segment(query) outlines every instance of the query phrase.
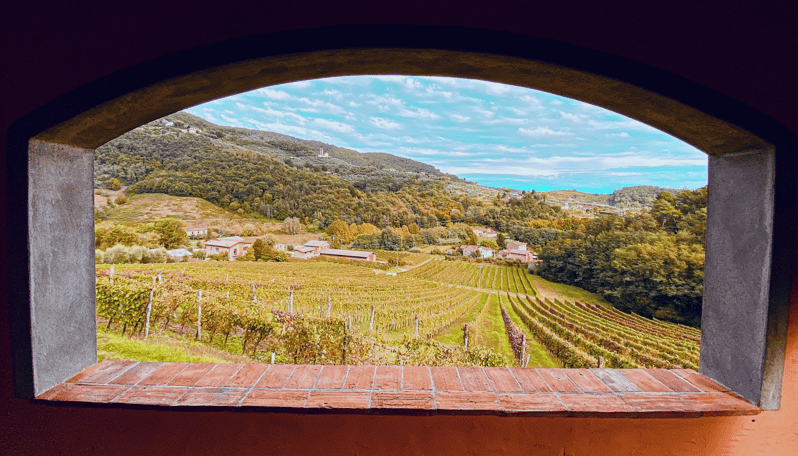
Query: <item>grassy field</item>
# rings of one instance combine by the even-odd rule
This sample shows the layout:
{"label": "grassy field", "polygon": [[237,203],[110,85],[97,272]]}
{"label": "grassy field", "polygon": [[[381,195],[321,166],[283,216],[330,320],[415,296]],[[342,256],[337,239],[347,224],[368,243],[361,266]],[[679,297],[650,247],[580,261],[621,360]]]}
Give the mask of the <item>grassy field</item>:
{"label": "grassy field", "polygon": [[227,352],[215,349],[206,345],[191,341],[184,341],[178,338],[161,335],[155,335],[145,340],[139,337],[124,336],[115,331],[105,331],[105,325],[100,325],[97,330],[98,340],[98,361],[124,359],[138,361],[176,362],[208,362],[219,363],[242,362],[253,362],[246,357],[232,355]]}
{"label": "grassy field", "polygon": [[199,198],[189,197],[178,197],[161,194],[142,194],[129,197],[127,202],[110,210],[108,220],[117,223],[141,223],[152,222],[167,217],[174,217],[185,221],[218,219],[223,220],[232,220],[234,216],[215,205]]}
{"label": "grassy field", "polygon": [[579,301],[602,306],[609,308],[613,307],[611,303],[599,295],[577,287],[569,285],[548,281],[536,275],[528,275],[529,279],[543,297],[555,299],[562,299],[570,301]]}

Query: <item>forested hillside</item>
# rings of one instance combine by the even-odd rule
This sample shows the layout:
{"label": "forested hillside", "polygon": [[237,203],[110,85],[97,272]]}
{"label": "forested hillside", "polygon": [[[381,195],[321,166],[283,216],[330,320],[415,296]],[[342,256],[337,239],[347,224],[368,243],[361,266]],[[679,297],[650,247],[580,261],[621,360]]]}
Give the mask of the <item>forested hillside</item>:
{"label": "forested hillside", "polygon": [[[447,190],[446,183],[459,178],[443,174],[429,165],[386,154],[362,154],[311,141],[300,140],[275,133],[217,126],[185,113],[179,113],[138,128],[98,148],[95,161],[95,186],[100,187],[114,184],[127,186],[127,193],[161,193],[177,196],[198,197],[238,214],[260,214],[269,218],[297,217],[322,229],[339,218],[348,223],[370,223],[380,228],[416,224],[421,227],[432,227],[451,220],[486,224],[505,231],[526,219],[562,217],[559,209],[536,200],[533,196],[497,205],[465,194]],[[319,158],[316,146],[324,146],[330,157]]]}
{"label": "forested hillside", "polygon": [[704,250],[706,230],[706,187],[693,191],[681,191],[675,196],[663,191],[654,201],[651,211],[629,216],[602,216],[578,225],[575,229],[557,232],[541,242],[544,246],[540,254],[542,264],[537,273],[550,280],[575,285],[600,294],[621,310],[634,312],[641,315],[697,326],[700,322],[703,288]]}

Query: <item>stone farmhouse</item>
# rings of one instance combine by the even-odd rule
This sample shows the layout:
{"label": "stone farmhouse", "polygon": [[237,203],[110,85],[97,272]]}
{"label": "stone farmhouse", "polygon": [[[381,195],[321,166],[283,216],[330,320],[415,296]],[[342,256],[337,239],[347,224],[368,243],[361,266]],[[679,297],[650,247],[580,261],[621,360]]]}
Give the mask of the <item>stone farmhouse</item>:
{"label": "stone farmhouse", "polygon": [[528,250],[522,249],[503,249],[496,254],[497,258],[501,258],[515,260],[525,263],[535,262],[537,261],[537,257],[536,253]]}
{"label": "stone farmhouse", "polygon": [[493,256],[494,252],[492,248],[482,246],[468,245],[464,245],[456,249],[462,252],[464,256],[474,258],[476,258],[476,252],[479,251],[481,256],[479,258],[489,258]]}
{"label": "stone farmhouse", "polygon": [[305,243],[304,246],[309,247],[313,249],[314,256],[319,255],[322,251],[331,247],[331,243],[327,241],[315,240],[310,240]]}
{"label": "stone farmhouse", "polygon": [[498,233],[490,228],[472,228],[472,230],[478,237],[489,238],[496,238]]}
{"label": "stone farmhouse", "polygon": [[295,246],[292,252],[292,257],[302,259],[309,259],[317,255],[314,248],[309,246],[303,245],[298,245],[300,246]]}
{"label": "stone farmhouse", "polygon": [[527,244],[522,242],[516,241],[510,241],[506,243],[506,249],[509,250],[522,250],[526,251],[527,249]]}
{"label": "stone farmhouse", "polygon": [[228,237],[212,239],[205,242],[205,256],[207,257],[221,253],[227,253],[229,260],[233,260],[245,254],[247,250],[252,244],[248,242],[243,238],[238,236],[231,236],[233,237]]}
{"label": "stone farmhouse", "polygon": [[188,236],[193,238],[202,237],[206,236],[208,232],[208,228],[206,227],[192,227],[190,228],[186,228],[185,231],[187,235]]}

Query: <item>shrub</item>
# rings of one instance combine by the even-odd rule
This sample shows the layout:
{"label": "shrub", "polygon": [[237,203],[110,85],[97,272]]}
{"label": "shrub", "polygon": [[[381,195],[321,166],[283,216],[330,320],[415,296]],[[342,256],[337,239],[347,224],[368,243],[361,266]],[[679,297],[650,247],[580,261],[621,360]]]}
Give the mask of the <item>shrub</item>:
{"label": "shrub", "polygon": [[128,249],[124,245],[118,244],[110,248],[105,251],[105,262],[108,264],[113,264],[128,263],[130,259]]}

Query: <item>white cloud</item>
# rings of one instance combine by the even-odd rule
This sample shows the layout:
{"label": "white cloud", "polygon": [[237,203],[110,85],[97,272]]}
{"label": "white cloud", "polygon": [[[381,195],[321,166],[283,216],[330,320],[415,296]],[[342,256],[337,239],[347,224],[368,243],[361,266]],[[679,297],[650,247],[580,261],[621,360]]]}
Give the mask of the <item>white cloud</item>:
{"label": "white cloud", "polygon": [[307,139],[313,139],[326,142],[334,143],[338,141],[338,140],[320,131],[298,126],[289,125],[279,122],[264,123],[247,117],[246,121],[251,123],[256,126],[259,130],[276,132],[284,134],[295,135],[300,138]]}
{"label": "white cloud", "polygon": [[298,81],[286,84],[284,85],[287,87],[299,89],[303,89],[312,87],[312,85],[311,81],[306,80],[304,81]]}
{"label": "white cloud", "polygon": [[457,175],[472,174],[505,175],[510,175],[534,177],[558,177],[561,173],[555,170],[528,167],[522,164],[506,163],[499,166],[490,166],[483,162],[477,162],[463,165],[456,165],[448,166],[443,163],[438,164],[439,169],[445,172]]}
{"label": "white cloud", "polygon": [[435,156],[458,157],[467,157],[475,155],[464,151],[449,151],[436,149],[422,148],[415,148],[401,147],[400,149],[404,154],[413,155]]}
{"label": "white cloud", "polygon": [[451,91],[440,90],[437,85],[433,85],[425,88],[425,93],[430,96],[440,96],[449,100],[456,98],[460,99],[465,98],[456,93]]}
{"label": "white cloud", "polygon": [[292,119],[297,122],[303,124],[308,122],[308,119],[298,114],[291,112],[284,112],[276,110],[267,105],[266,109],[254,106],[248,108],[259,113],[270,117],[271,118],[288,118]]}
{"label": "white cloud", "polygon": [[288,100],[294,97],[284,91],[280,90],[273,89],[266,87],[268,88],[263,88],[256,90],[256,94],[257,93],[267,98],[275,100]]}
{"label": "white cloud", "polygon": [[349,104],[350,107],[358,107],[361,105],[353,101],[350,101]]}
{"label": "white cloud", "polygon": [[652,127],[638,121],[629,119],[630,120],[616,121],[605,121],[589,120],[588,125],[594,129],[598,130],[611,129],[633,129],[653,131],[660,131]]}
{"label": "white cloud", "polygon": [[522,102],[535,106],[540,106],[541,104],[540,100],[537,98],[533,96],[529,95],[523,95],[519,98]]}
{"label": "white cloud", "polygon": [[350,125],[335,121],[325,119],[317,118],[313,120],[313,124],[322,128],[335,131],[342,133],[354,133],[355,129]]}
{"label": "white cloud", "polygon": [[581,122],[582,119],[578,115],[561,111],[559,111],[560,114],[562,119],[577,123]]}
{"label": "white cloud", "polygon": [[426,109],[421,108],[411,109],[403,108],[399,110],[398,114],[403,117],[414,118],[418,118],[439,119],[440,116]]}
{"label": "white cloud", "polygon": [[306,97],[303,97],[298,100],[312,107],[312,109],[316,109],[317,111],[312,111],[309,109],[306,111],[311,112],[319,112],[318,110],[322,110],[334,114],[345,114],[346,110],[338,106],[323,100],[312,100]]}
{"label": "white cloud", "polygon": [[459,122],[467,122],[472,119],[471,118],[467,116],[465,116],[455,113],[454,112],[451,116],[454,121]]}
{"label": "white cloud", "polygon": [[520,125],[526,122],[524,119],[517,118],[501,117],[502,118],[488,120],[483,122],[486,125]]}
{"label": "white cloud", "polygon": [[217,122],[217,120],[212,113],[216,112],[212,109],[208,108],[204,108],[203,111],[203,115],[205,119],[211,122]]}
{"label": "white cloud", "polygon": [[413,78],[406,78],[403,83],[405,87],[409,90],[419,90],[423,88],[423,85],[417,80]]}
{"label": "white cloud", "polygon": [[499,144],[501,145],[498,145],[494,146],[494,149],[501,152],[514,153],[526,153],[529,151],[525,148],[521,147],[511,147],[503,145]]}
{"label": "white cloud", "polygon": [[379,128],[388,130],[395,129],[401,129],[401,125],[394,121],[388,119],[376,117],[371,117],[370,120],[372,124]]}
{"label": "white cloud", "polygon": [[512,92],[516,92],[526,90],[515,86],[485,81],[486,82],[482,82],[484,86],[485,92],[490,95],[497,96],[502,96],[508,94]]}
{"label": "white cloud", "polygon": [[407,76],[397,75],[375,75],[374,78],[380,81],[385,82],[403,83],[403,82],[406,77]]}
{"label": "white cloud", "polygon": [[473,109],[474,111],[483,116],[488,118],[492,118],[496,113],[495,112],[490,110],[486,110],[480,107],[474,105]]}
{"label": "white cloud", "polygon": [[340,102],[343,97],[343,96],[338,90],[332,89],[324,89],[323,94],[336,100]]}
{"label": "white cloud", "polygon": [[622,133],[617,133],[605,134],[606,137],[615,138],[628,138],[631,136],[626,132],[620,132]]}
{"label": "white cloud", "polygon": [[518,133],[533,138],[546,138],[561,137],[572,136],[572,133],[563,131],[554,130],[548,127],[540,127],[530,128],[529,129],[521,127],[518,128]]}
{"label": "white cloud", "polygon": [[564,103],[560,100],[556,99],[550,101],[550,104],[555,105],[561,105]]}
{"label": "white cloud", "polygon": [[228,116],[228,115],[223,114],[222,113],[221,118],[237,127],[241,128],[245,128],[244,124],[239,119]]}

